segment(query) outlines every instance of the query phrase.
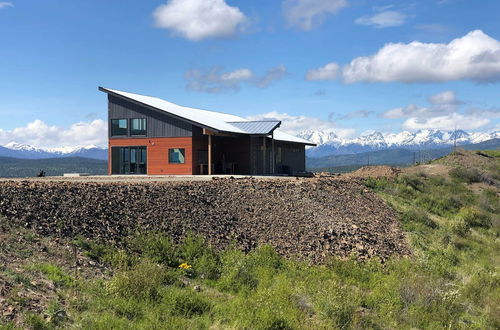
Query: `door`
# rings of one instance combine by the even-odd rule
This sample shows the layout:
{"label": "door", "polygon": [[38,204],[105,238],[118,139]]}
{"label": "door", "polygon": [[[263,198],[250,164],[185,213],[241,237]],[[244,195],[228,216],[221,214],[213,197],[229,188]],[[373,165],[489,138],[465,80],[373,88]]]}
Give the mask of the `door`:
{"label": "door", "polygon": [[112,159],[111,161],[112,165],[112,174],[147,174],[147,147],[143,146],[128,146],[126,147],[112,147],[112,153],[111,151]]}

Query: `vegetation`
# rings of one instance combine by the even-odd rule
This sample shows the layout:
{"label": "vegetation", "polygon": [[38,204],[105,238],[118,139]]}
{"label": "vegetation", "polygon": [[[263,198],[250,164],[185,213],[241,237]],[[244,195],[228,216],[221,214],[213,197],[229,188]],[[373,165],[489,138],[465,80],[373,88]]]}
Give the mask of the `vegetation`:
{"label": "vegetation", "polygon": [[102,175],[107,174],[107,161],[87,158],[75,157],[60,158],[40,159],[21,159],[5,157],[0,157],[1,166],[0,167],[0,177],[14,178],[17,177],[35,177],[41,170],[45,171],[47,176],[60,176],[66,173],[88,173],[94,175]]}
{"label": "vegetation", "polygon": [[[262,246],[247,254],[233,249],[219,251],[205,244],[203,240],[191,235],[178,245],[160,234],[132,236],[123,250],[78,238],[73,242],[95,261],[109,265],[111,272],[103,278],[76,278],[56,265],[46,264],[31,265],[31,270],[39,272],[58,287],[58,296],[44,313],[46,317],[29,313],[24,316],[25,325],[36,329],[70,327],[89,329],[166,328],[294,329],[421,328],[462,328],[489,329],[500,328],[500,291],[499,264],[500,204],[497,187],[493,186],[480,190],[473,189],[462,176],[440,177],[421,173],[390,179],[366,179],[366,186],[376,191],[401,214],[401,223],[410,240],[414,254],[409,258],[392,259],[382,264],[377,258],[361,263],[355,257],[345,260],[334,258],[324,265],[310,265],[302,261],[283,259],[269,246]],[[29,279],[20,277],[17,281],[29,283]]]}

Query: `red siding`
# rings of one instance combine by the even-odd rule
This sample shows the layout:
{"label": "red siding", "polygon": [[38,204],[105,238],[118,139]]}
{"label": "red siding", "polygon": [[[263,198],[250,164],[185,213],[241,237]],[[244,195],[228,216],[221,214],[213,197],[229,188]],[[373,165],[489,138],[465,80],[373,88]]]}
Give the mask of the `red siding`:
{"label": "red siding", "polygon": [[[167,138],[129,138],[109,139],[108,164],[108,173],[111,174],[111,148],[114,146],[147,146],[147,169],[148,175],[189,175],[193,174],[193,163],[192,150],[193,142],[191,137],[171,137]],[[168,164],[168,148],[185,148],[185,164]]]}

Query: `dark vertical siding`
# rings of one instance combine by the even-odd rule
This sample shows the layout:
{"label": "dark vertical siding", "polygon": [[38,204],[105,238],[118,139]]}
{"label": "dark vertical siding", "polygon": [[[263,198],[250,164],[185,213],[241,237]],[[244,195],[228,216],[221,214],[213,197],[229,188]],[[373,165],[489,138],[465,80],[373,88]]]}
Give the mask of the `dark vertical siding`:
{"label": "dark vertical siding", "polygon": [[[108,98],[109,110],[109,119],[120,119],[143,118],[147,118],[147,137],[189,137],[193,135],[193,126],[191,124],[165,114],[151,110],[136,104],[111,95]],[[111,134],[111,130],[109,128],[109,134]]]}

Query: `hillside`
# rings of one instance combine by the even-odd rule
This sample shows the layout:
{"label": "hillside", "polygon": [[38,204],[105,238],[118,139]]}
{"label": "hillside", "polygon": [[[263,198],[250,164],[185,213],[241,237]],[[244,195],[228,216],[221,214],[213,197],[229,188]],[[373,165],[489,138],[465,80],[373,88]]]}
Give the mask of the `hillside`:
{"label": "hillside", "polygon": [[324,329],[396,328],[409,329],[496,329],[500,327],[499,298],[500,208],[497,165],[500,159],[498,152],[460,151],[428,164],[403,169],[371,168],[346,176],[323,174],[316,178],[273,180],[216,180],[209,182],[139,184],[54,182],[21,180],[0,183],[0,281],[0,325],[45,329],[57,328],[114,329],[139,328]]}
{"label": "hillside", "polygon": [[[382,165],[403,166],[413,164],[414,160],[421,163],[430,161],[447,155],[453,151],[453,147],[417,150],[401,149],[391,149],[368,152],[342,155],[337,155],[315,158],[308,157],[306,161],[307,168],[310,170],[320,169],[325,170],[330,170],[334,172],[341,172],[348,171],[367,165]],[[475,144],[463,145],[459,148],[470,150],[495,150],[500,148],[500,139],[494,139]]]}
{"label": "hillside", "polygon": [[14,178],[19,177],[33,177],[37,175],[40,170],[44,170],[48,176],[60,176],[66,173],[87,173],[95,175],[100,175],[107,174],[107,161],[87,158],[74,157],[62,158],[36,159],[22,159],[6,157],[0,157],[0,177]]}

